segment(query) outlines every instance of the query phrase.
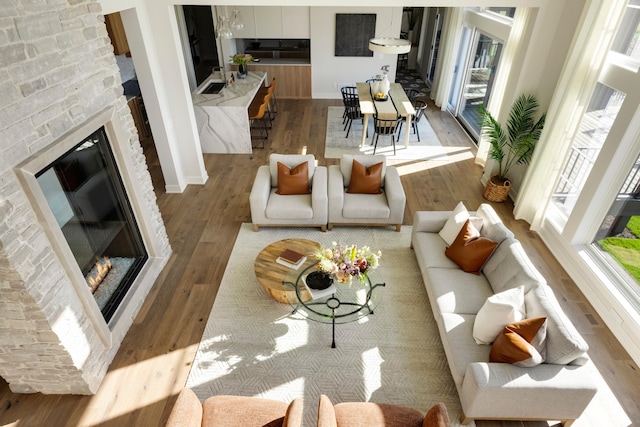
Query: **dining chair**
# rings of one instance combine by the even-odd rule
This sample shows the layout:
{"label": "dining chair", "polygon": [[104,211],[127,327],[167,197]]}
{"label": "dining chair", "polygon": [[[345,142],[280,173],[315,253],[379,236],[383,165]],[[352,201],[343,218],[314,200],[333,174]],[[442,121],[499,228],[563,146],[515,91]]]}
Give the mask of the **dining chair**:
{"label": "dining chair", "polygon": [[420,94],[421,93],[417,90],[412,88],[404,88],[405,93],[410,102],[414,103],[413,102]]}
{"label": "dining chair", "polygon": [[374,136],[373,134],[371,145],[374,145],[374,149],[373,154],[375,154],[377,147],[378,139],[380,135],[390,136],[391,141],[393,146],[394,154],[396,154],[395,135],[398,128],[398,124],[404,119],[399,116],[394,119],[380,119],[376,113],[373,117],[374,129]]}
{"label": "dining chair", "polygon": [[[416,100],[412,102],[413,106],[416,111],[416,114],[411,122],[411,126],[414,132],[417,136],[418,142],[420,142],[419,128],[418,124],[424,115],[427,105],[424,101]],[[397,141],[399,141],[400,136],[402,129],[404,121],[400,121],[399,126],[397,137]]]}
{"label": "dining chair", "polygon": [[357,91],[357,87],[348,86],[342,88],[341,91],[343,99],[343,103],[345,108],[343,124],[345,123],[343,130],[347,130],[346,138],[348,138],[353,120],[361,120],[364,127],[364,116],[360,109],[359,97]]}

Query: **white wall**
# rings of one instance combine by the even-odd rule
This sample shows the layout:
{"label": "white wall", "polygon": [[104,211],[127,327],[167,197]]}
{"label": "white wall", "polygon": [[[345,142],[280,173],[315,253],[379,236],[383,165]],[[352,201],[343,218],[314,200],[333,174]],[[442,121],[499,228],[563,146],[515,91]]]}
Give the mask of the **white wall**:
{"label": "white wall", "polygon": [[401,24],[402,12],[402,7],[370,7],[366,8],[358,7],[312,7],[310,11],[311,42],[312,86],[312,98],[341,98],[340,88],[347,85],[354,86],[356,82],[361,82],[381,73],[381,66],[390,65],[389,78],[393,83],[396,71],[397,55],[391,55],[374,53],[373,57],[335,57],[335,13],[373,13],[377,14],[375,36],[380,37],[399,37]]}

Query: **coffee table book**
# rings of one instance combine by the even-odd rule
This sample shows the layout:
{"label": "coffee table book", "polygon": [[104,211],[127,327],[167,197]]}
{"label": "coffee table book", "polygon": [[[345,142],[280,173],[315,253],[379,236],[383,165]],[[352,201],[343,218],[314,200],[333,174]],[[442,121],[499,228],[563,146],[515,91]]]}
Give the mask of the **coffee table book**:
{"label": "coffee table book", "polygon": [[303,263],[307,260],[307,257],[299,253],[289,249],[285,249],[281,254],[276,260],[276,262],[282,265],[286,266],[295,270],[298,270]]}

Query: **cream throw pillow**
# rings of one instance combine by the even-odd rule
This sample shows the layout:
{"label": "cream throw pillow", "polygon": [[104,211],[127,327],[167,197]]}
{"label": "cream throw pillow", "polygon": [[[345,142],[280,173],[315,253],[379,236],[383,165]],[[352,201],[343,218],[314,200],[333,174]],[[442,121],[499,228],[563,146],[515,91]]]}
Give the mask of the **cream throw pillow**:
{"label": "cream throw pillow", "polygon": [[491,344],[507,325],[520,321],[525,318],[524,291],[524,286],[520,286],[502,292],[489,297],[477,314],[474,322],[473,331],[473,336],[477,344]]}
{"label": "cream throw pillow", "polygon": [[439,233],[440,237],[447,243],[447,246],[451,246],[469,217],[469,213],[463,202],[459,202],[442,228]]}

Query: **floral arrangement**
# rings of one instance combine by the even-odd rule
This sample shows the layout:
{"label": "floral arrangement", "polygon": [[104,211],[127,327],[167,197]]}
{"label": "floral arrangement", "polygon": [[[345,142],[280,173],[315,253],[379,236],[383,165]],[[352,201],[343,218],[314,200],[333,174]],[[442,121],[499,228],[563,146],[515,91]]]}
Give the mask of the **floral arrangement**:
{"label": "floral arrangement", "polygon": [[254,59],[252,55],[248,54],[239,53],[234,55],[230,57],[232,62],[235,64],[240,65],[246,67],[248,63],[253,62]]}
{"label": "floral arrangement", "polygon": [[367,273],[369,269],[376,269],[379,265],[379,260],[381,256],[381,251],[373,251],[367,246],[358,247],[355,245],[345,247],[333,241],[331,247],[321,248],[314,256],[318,259],[318,268],[322,271],[334,276],[338,282],[348,283],[353,276],[357,276],[362,282],[367,278]]}

